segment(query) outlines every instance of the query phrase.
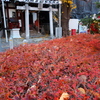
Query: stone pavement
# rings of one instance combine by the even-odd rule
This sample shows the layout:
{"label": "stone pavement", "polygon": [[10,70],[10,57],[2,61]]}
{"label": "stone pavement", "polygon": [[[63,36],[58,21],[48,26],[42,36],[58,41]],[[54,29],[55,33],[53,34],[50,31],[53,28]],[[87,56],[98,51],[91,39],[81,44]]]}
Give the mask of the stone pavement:
{"label": "stone pavement", "polygon": [[[27,43],[39,43],[45,40],[50,40],[51,39],[49,35],[42,35],[40,36],[35,36],[29,39]],[[10,39],[7,43],[5,38],[0,38],[0,52],[2,52],[6,51],[6,50],[11,48],[10,43],[11,40]],[[12,43],[11,41],[12,44],[13,42],[13,47],[15,47],[21,44],[24,44],[22,43],[26,41],[26,39],[24,38],[14,38]]]}

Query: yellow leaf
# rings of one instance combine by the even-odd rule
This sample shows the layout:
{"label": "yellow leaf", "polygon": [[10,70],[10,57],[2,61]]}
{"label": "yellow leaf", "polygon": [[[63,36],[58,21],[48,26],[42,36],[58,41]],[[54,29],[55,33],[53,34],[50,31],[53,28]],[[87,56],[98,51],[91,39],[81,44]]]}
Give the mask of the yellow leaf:
{"label": "yellow leaf", "polygon": [[79,90],[81,94],[86,94],[85,90],[82,88],[78,88],[78,90]]}
{"label": "yellow leaf", "polygon": [[68,100],[69,98],[69,94],[66,92],[62,93],[62,94],[59,100]]}

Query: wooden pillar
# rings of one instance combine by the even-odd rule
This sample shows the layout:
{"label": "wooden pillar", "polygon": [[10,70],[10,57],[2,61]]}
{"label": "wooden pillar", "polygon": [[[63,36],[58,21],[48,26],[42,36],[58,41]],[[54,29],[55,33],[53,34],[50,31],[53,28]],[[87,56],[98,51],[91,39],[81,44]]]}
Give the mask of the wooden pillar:
{"label": "wooden pillar", "polygon": [[8,2],[7,4],[7,17],[9,21],[9,11]]}
{"label": "wooden pillar", "polygon": [[25,5],[26,10],[25,8],[25,27],[26,33],[25,31],[26,35],[26,39],[29,39],[29,34],[30,36],[29,31],[29,7],[27,3]]}
{"label": "wooden pillar", "polygon": [[16,17],[18,21],[19,17],[19,15],[18,17],[19,12],[20,11],[16,10]]}
{"label": "wooden pillar", "polygon": [[50,25],[50,35],[52,39],[54,38],[53,29],[53,19],[52,10],[52,6],[50,4],[49,10],[50,8],[49,15],[49,19],[50,23],[49,21]]}
{"label": "wooden pillar", "polygon": [[7,28],[6,22],[5,9],[4,5],[4,1],[2,0],[2,9],[3,15],[4,27],[5,34],[6,38],[6,42],[8,42],[8,37],[6,28]]}
{"label": "wooden pillar", "polygon": [[24,20],[23,12],[21,12],[21,20],[22,24],[21,31],[24,32],[25,31],[24,26],[25,25]]}
{"label": "wooden pillar", "polygon": [[59,3],[59,25],[57,33],[59,38],[63,37],[62,36],[62,32],[61,21],[61,6],[62,2],[60,0]]}

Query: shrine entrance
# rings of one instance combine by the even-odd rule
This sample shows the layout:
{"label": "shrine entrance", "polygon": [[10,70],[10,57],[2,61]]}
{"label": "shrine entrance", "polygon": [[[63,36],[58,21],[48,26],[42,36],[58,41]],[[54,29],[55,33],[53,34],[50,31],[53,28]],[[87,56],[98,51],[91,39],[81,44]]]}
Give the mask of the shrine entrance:
{"label": "shrine entrance", "polygon": [[49,19],[49,10],[48,12],[42,11],[40,12],[39,13],[39,18],[40,28],[40,32],[43,34],[50,34],[50,30]]}
{"label": "shrine entrance", "polygon": [[[32,37],[34,35],[41,33],[43,35],[48,34],[49,36],[50,32],[49,17],[49,11],[44,12],[46,11],[29,11],[29,27],[30,37]],[[25,37],[25,11],[19,11],[17,12],[21,14],[20,15],[19,20],[21,20],[21,24],[20,29],[22,36]]]}
{"label": "shrine entrance", "polygon": [[[26,1],[25,4],[21,5],[17,5],[16,8],[18,11],[24,11],[25,13],[24,17],[25,15],[25,22],[26,23],[22,22],[24,25],[21,26],[24,26],[25,24],[25,30],[26,39],[29,39],[30,37],[30,26],[32,29],[32,23],[33,21],[33,25],[36,26],[36,27],[38,30],[39,33],[40,29],[43,31],[43,28],[41,27],[46,26],[44,27],[48,26],[48,28],[50,32],[49,32],[52,39],[54,37],[53,20],[54,20],[53,17],[53,12],[57,12],[58,10],[59,9],[52,6],[54,5],[58,5],[59,3],[57,0],[57,4],[54,4],[53,3],[46,5],[48,6],[43,6],[43,3],[42,2],[38,3],[36,4],[38,5],[33,4],[35,5],[30,5],[28,1],[28,4]],[[33,19],[30,18],[34,17],[33,18]],[[47,23],[44,22],[48,21],[47,22]],[[53,2],[55,3],[55,1]],[[59,16],[58,18],[60,18]],[[45,29],[47,29],[46,27]],[[61,15],[61,12],[60,13]]]}

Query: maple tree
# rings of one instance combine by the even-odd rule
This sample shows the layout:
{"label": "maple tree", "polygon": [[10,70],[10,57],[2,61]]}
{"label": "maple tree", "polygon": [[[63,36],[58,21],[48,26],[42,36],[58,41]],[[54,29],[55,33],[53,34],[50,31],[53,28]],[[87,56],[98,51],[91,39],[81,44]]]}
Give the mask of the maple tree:
{"label": "maple tree", "polygon": [[100,98],[100,34],[94,34],[96,35],[88,34],[78,34],[80,35],[71,36],[64,38],[57,39],[46,41],[42,43],[38,44],[27,44],[18,46],[11,50],[8,50],[5,52],[0,53],[0,100],[65,100],[63,99],[70,100],[89,100],[87,99],[95,100],[99,100]]}
{"label": "maple tree", "polygon": [[62,2],[62,32],[64,37],[71,35],[69,33],[69,22],[71,10],[76,8],[76,6],[73,2],[73,0],[61,0]]}
{"label": "maple tree", "polygon": [[[76,8],[76,4],[72,1],[74,0],[61,0],[62,2],[62,21],[61,19],[62,25],[62,31],[63,37],[69,36],[70,35],[69,30],[69,23],[71,11]],[[82,1],[89,2],[92,0],[79,0]]]}

